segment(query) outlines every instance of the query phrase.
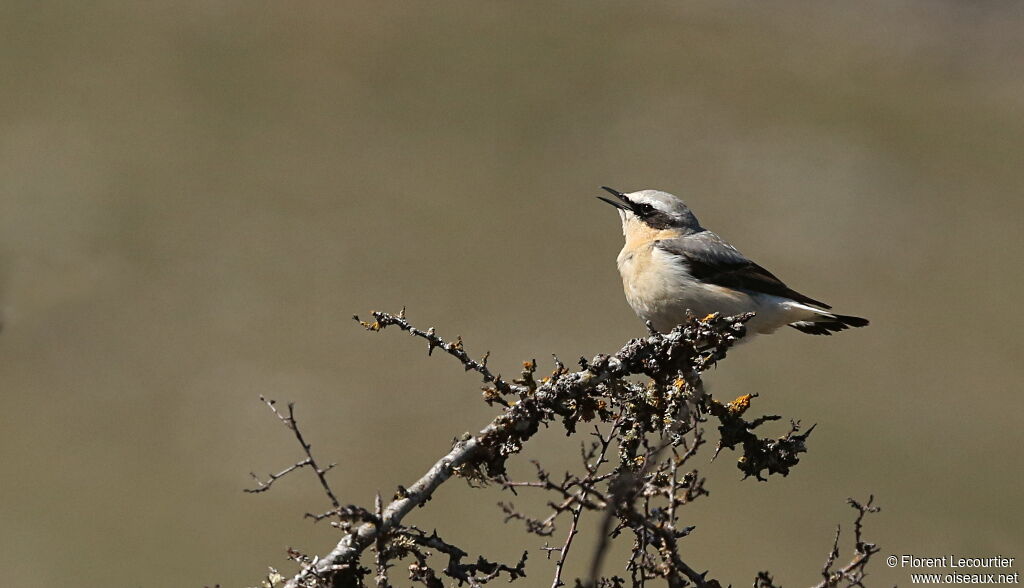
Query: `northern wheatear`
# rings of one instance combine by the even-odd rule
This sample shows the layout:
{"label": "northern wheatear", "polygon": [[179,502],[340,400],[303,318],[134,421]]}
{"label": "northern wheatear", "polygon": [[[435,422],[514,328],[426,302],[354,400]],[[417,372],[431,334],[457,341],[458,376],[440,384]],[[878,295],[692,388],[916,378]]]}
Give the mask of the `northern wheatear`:
{"label": "northern wheatear", "polygon": [[771,333],[782,326],[787,325],[807,334],[827,335],[852,327],[863,327],[869,324],[868,319],[829,312],[830,306],[794,291],[770,272],[750,260],[716,234],[702,227],[685,203],[674,195],[656,190],[644,190],[626,194],[604,186],[617,199],[599,198],[617,208],[621,218],[625,244],[617,258],[627,300],[639,317],[651,323],[655,329],[665,333],[684,321],[688,309],[700,317],[716,312],[726,316],[749,312],[756,314],[746,325],[751,333]]}

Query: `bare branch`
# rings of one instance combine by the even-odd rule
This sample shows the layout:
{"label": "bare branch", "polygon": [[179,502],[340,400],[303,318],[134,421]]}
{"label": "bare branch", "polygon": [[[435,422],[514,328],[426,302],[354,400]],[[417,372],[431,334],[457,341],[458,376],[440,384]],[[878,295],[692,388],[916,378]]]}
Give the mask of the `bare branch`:
{"label": "bare branch", "polygon": [[266,404],[277,418],[288,428],[292,431],[296,439],[306,454],[306,459],[301,461],[277,474],[272,474],[268,482],[263,483],[253,474],[260,486],[255,489],[248,490],[248,492],[261,492],[266,490],[279,478],[302,467],[307,466],[311,467],[315,473],[324,491],[335,509],[340,508],[340,504],[324,475],[337,464],[332,463],[325,468],[319,466],[312,454],[310,444],[306,442],[294,417],[294,403],[287,403],[288,412],[286,416],[276,407],[276,401],[260,396],[260,400]]}
{"label": "bare branch", "polygon": [[866,574],[865,568],[871,557],[880,550],[875,544],[864,542],[862,535],[864,518],[867,514],[879,512],[881,507],[873,506],[874,496],[871,495],[866,503],[862,504],[851,498],[847,499],[848,504],[858,512],[854,522],[854,555],[850,562],[837,571],[831,571],[831,567],[839,556],[839,543],[840,531],[838,527],[833,547],[822,570],[823,580],[813,588],[830,588],[838,586],[854,587],[855,586],[864,587],[863,580]]}
{"label": "bare branch", "polygon": [[563,545],[560,549],[560,556],[556,564],[553,582],[550,588],[558,588],[566,584],[561,579],[566,560],[574,538],[578,533],[578,523],[583,510],[583,506],[577,506],[572,511],[572,515],[570,527]]}
{"label": "bare branch", "polygon": [[255,488],[244,489],[243,491],[249,493],[258,493],[263,492],[271,488],[274,482],[292,472],[303,467],[313,465],[309,458],[296,463],[281,471],[275,474],[269,474],[269,479],[265,482],[261,481],[257,474],[251,471],[250,475],[256,482],[259,485]]}

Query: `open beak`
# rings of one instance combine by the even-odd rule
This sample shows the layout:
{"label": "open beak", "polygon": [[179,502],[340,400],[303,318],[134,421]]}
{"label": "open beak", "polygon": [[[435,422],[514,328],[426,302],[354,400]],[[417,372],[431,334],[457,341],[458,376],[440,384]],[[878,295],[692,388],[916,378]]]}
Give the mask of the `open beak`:
{"label": "open beak", "polygon": [[597,198],[621,210],[629,211],[633,211],[632,202],[627,197],[626,195],[612,188],[602,186],[602,189],[615,196],[620,201],[616,201],[605,197],[598,196]]}

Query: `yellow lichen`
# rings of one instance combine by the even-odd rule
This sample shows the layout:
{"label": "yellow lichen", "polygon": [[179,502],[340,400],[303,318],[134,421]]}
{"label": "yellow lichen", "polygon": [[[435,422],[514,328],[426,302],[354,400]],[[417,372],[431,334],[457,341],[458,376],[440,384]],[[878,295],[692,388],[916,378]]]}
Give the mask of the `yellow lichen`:
{"label": "yellow lichen", "polygon": [[741,415],[749,408],[751,399],[754,396],[750,394],[746,394],[739,397],[727,405],[729,412],[734,415]]}

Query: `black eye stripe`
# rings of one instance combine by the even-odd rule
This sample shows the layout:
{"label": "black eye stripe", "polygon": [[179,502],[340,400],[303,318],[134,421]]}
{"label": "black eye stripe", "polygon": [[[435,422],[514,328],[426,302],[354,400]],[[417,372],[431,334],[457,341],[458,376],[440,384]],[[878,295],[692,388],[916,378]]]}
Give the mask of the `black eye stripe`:
{"label": "black eye stripe", "polygon": [[671,218],[666,214],[651,207],[650,211],[639,211],[638,216],[643,223],[655,229],[663,229],[672,227],[673,225]]}
{"label": "black eye stripe", "polygon": [[654,207],[647,203],[642,203],[638,205],[638,212],[645,214],[649,214],[654,212]]}

